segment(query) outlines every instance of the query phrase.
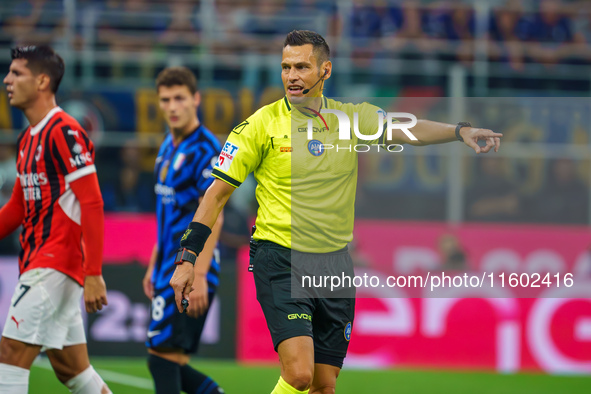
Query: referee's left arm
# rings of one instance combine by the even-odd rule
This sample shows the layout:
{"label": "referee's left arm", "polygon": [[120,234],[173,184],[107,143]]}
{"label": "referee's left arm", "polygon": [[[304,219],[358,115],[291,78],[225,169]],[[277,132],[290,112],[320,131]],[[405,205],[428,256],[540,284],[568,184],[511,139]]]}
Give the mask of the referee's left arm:
{"label": "referee's left arm", "polygon": [[[404,133],[399,131],[392,134],[392,140],[387,141],[394,144],[409,144],[417,146],[446,143],[457,141],[459,136],[467,146],[473,149],[477,153],[486,153],[493,149],[496,153],[500,146],[500,139],[504,134],[494,132],[490,130],[471,127],[460,127],[458,131],[459,135],[456,134],[457,125],[449,124],[420,119],[414,127],[408,130],[418,139],[416,141],[412,140]],[[487,142],[483,148],[478,145],[479,139]]]}
{"label": "referee's left arm", "polygon": [[[216,178],[207,190],[189,228],[194,227],[205,227],[212,229],[225,205],[235,188],[227,183]],[[191,292],[194,279],[194,267],[189,261],[184,261],[180,264],[178,264],[170,281],[170,285],[174,289],[175,295],[175,300],[180,313],[183,309],[181,303],[183,299],[188,299],[189,293]],[[198,256],[201,252],[208,238],[208,234],[200,237],[199,242],[201,247],[195,247],[187,246],[188,252]]]}

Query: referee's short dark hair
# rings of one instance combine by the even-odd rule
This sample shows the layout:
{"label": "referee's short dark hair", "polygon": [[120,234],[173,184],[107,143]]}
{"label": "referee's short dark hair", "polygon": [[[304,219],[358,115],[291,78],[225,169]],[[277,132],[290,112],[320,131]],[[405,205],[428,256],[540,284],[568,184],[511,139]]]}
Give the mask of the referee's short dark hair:
{"label": "referee's short dark hair", "polygon": [[286,36],[283,47],[290,46],[300,46],[308,44],[311,44],[316,55],[318,64],[320,66],[324,62],[330,59],[330,49],[324,38],[319,34],[313,31],[307,30],[293,30]]}
{"label": "referee's short dark hair", "polygon": [[27,60],[27,66],[33,73],[38,75],[42,73],[48,75],[50,79],[50,90],[55,94],[63,77],[65,70],[65,65],[63,60],[49,45],[24,45],[11,49],[11,59],[23,59]]}
{"label": "referee's short dark hair", "polygon": [[166,68],[159,73],[156,79],[156,87],[157,91],[161,86],[169,87],[176,86],[186,86],[193,95],[198,91],[197,80],[194,74],[191,70],[186,67],[170,67]]}

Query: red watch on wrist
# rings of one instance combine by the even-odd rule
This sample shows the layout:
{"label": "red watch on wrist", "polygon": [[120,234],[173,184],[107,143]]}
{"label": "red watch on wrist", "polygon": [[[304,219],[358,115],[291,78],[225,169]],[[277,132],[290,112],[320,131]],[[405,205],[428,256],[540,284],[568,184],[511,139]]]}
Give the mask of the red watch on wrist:
{"label": "red watch on wrist", "polygon": [[174,264],[179,265],[180,265],[185,261],[187,261],[193,265],[195,265],[196,259],[197,256],[194,254],[189,252],[189,250],[185,248],[179,248],[177,252],[175,258]]}

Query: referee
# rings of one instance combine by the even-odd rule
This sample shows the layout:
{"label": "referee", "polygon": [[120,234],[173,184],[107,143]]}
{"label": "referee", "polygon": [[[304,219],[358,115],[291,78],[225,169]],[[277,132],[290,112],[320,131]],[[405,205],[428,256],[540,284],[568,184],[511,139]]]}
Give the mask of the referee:
{"label": "referee", "polygon": [[[281,67],[286,97],[260,109],[230,133],[212,173],[216,179],[208,190],[181,242],[181,247],[187,250],[178,254],[178,264],[170,283],[174,289],[177,306],[182,311],[181,301],[189,296],[193,284],[195,255],[200,253],[222,208],[234,190],[253,172],[258,184],[255,194],[259,203],[254,238],[259,247],[252,258],[257,296],[281,362],[281,376],[272,393],[335,393],[337,378],[345,358],[353,325],[355,300],[352,296],[344,298],[291,298],[291,260],[302,257],[307,263],[336,267],[346,274],[352,274],[353,266],[345,245],[352,240],[357,169],[356,153],[324,148],[339,143],[338,123],[335,116],[322,117],[320,109],[336,109],[350,115],[358,112],[360,134],[375,135],[378,108],[368,104],[348,104],[325,98],[322,94],[323,82],[331,76],[332,66],[329,47],[323,38],[315,32],[297,30],[289,33],[285,39]],[[453,125],[421,120],[410,130],[417,140],[412,142],[404,133],[394,133],[392,140],[362,141],[369,145],[377,143],[424,145],[451,142],[459,139],[479,153],[499,149],[501,135],[488,130],[473,128],[467,123]],[[311,118],[314,139],[307,140],[306,128]],[[486,146],[478,147],[477,140],[485,140]],[[355,134],[351,143],[359,138]]]}

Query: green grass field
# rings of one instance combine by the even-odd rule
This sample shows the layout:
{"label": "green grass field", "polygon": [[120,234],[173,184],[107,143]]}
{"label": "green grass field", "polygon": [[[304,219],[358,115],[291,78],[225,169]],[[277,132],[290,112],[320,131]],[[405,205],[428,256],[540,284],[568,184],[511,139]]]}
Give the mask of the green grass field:
{"label": "green grass field", "polygon": [[[397,370],[349,370],[345,369],[338,380],[337,393],[342,394],[423,394],[442,393],[465,394],[574,394],[591,392],[591,376],[551,376],[539,374],[525,374],[503,375],[489,373]],[[234,362],[220,361],[202,361],[191,363],[197,368],[209,374],[218,381],[228,394],[267,394],[271,392],[279,375],[278,367],[260,366],[243,366]],[[103,376],[115,394],[152,393],[150,375],[144,359],[122,359],[92,358],[92,364]],[[60,384],[51,371],[47,363],[40,363],[32,368],[30,380],[30,393],[68,393],[67,389]]]}

